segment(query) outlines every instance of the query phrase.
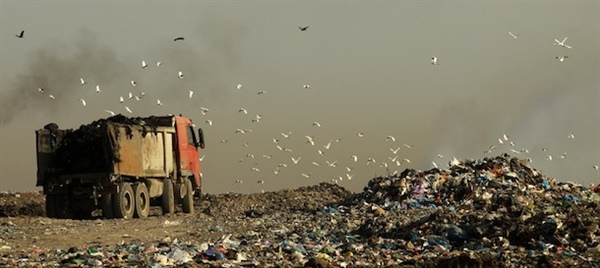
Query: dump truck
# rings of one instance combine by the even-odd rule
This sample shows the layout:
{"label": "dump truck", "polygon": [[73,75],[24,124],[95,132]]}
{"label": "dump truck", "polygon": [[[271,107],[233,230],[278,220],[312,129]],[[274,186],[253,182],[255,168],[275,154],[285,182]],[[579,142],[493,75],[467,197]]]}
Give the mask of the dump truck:
{"label": "dump truck", "polygon": [[37,177],[36,186],[42,187],[46,198],[46,212],[48,217],[82,219],[100,216],[107,218],[145,218],[149,216],[151,206],[160,206],[163,214],[175,213],[179,206],[184,213],[194,213],[194,197],[200,195],[202,184],[200,161],[200,149],[205,147],[203,130],[199,127],[196,133],[192,120],[183,116],[153,116],[142,118],[130,118],[119,114],[108,118],[98,120],[86,125],[82,125],[77,129],[60,129],[57,124],[51,123],[35,131],[37,146]]}

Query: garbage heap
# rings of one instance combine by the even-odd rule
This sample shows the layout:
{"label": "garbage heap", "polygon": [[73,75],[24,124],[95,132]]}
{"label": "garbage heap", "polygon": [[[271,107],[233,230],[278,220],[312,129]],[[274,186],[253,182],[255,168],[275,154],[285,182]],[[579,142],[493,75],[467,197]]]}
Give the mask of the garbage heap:
{"label": "garbage heap", "polygon": [[[371,180],[362,192],[349,197],[344,204],[348,206],[369,205],[377,216],[364,221],[355,233],[363,237],[383,241],[390,248],[407,248],[417,250],[432,248],[443,251],[470,251],[492,253],[495,259],[503,255],[521,254],[530,257],[557,255],[562,256],[577,256],[586,261],[585,254],[598,254],[600,247],[600,197],[597,186],[589,188],[569,182],[560,182],[545,176],[529,166],[527,161],[504,154],[497,157],[463,161],[453,161],[446,170],[436,169],[425,171],[407,169],[398,176],[380,177]],[[421,217],[410,219],[402,216],[410,211],[420,211]],[[600,255],[592,258],[596,266],[600,266]],[[507,262],[515,261],[508,257]]]}

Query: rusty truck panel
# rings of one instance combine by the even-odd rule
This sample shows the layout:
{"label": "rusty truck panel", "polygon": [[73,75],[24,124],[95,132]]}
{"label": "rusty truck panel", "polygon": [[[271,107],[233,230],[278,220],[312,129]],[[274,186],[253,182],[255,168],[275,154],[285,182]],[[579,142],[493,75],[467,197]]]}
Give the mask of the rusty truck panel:
{"label": "rusty truck panel", "polygon": [[54,166],[56,161],[55,156],[55,151],[58,145],[61,141],[64,136],[70,131],[66,130],[59,130],[54,133],[47,129],[40,129],[35,132],[36,136],[36,155],[38,167],[36,186],[43,186],[48,176],[45,171]]}
{"label": "rusty truck panel", "polygon": [[150,131],[142,127],[137,126],[114,124],[110,124],[107,129],[109,133],[113,155],[113,172],[121,175],[135,177],[168,177],[173,171],[173,135],[175,135],[175,129],[170,127],[158,127]]}

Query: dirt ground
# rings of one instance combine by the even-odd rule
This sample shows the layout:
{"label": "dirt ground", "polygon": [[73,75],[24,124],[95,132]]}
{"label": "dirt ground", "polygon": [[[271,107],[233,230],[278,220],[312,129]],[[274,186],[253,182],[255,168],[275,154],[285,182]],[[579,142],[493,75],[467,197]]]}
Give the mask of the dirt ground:
{"label": "dirt ground", "polygon": [[153,207],[150,216],[145,219],[108,219],[98,218],[91,220],[54,219],[45,217],[44,203],[46,198],[39,192],[9,193],[0,193],[0,253],[20,251],[28,252],[37,249],[59,249],[66,250],[72,247],[83,248],[92,245],[112,246],[125,242],[136,242],[140,244],[156,243],[164,239],[175,239],[197,242],[213,241],[227,233],[242,234],[252,230],[254,226],[248,225],[245,219],[259,216],[267,213],[288,212],[296,210],[311,210],[320,209],[330,203],[342,200],[351,193],[340,187],[323,185],[261,194],[230,194],[214,195],[206,194],[195,200],[195,215],[184,214],[178,206],[176,215],[162,215],[161,207]]}

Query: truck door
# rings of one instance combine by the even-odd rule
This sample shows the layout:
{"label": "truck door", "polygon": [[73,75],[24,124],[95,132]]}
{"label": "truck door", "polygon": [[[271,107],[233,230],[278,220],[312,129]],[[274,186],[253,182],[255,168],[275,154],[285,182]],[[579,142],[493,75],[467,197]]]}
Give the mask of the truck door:
{"label": "truck door", "polygon": [[196,146],[198,143],[191,121],[187,118],[177,117],[177,123],[179,157],[180,155],[179,164],[179,168],[182,175],[192,175],[193,173],[195,183],[197,187],[201,187],[200,172],[200,165],[198,148]]}

